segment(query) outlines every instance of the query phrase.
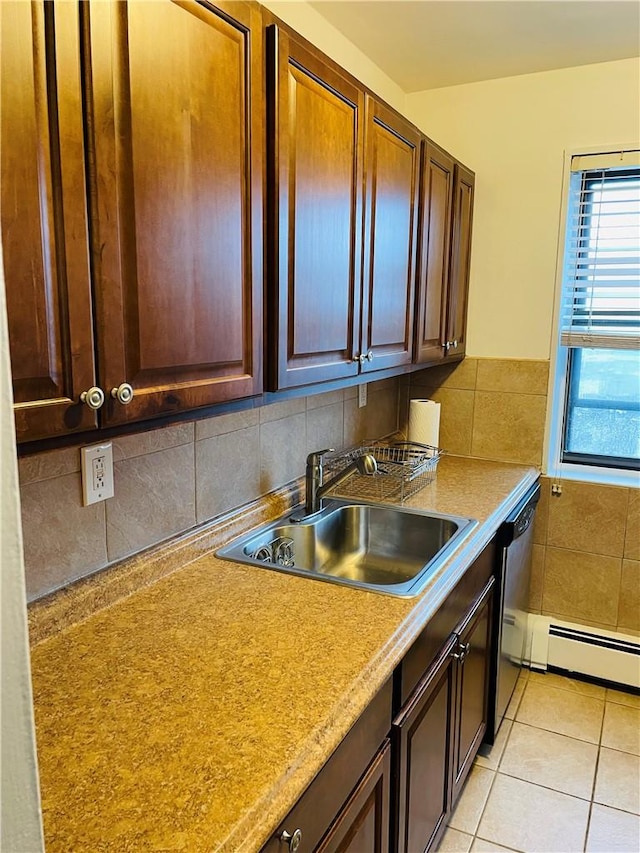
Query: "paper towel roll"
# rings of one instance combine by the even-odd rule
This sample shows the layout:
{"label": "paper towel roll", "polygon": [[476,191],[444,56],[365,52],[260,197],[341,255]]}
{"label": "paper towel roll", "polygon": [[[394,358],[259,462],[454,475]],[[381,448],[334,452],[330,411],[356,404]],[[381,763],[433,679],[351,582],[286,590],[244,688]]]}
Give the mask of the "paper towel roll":
{"label": "paper towel roll", "polygon": [[408,440],[437,447],[439,446],[440,403],[426,399],[412,399],[410,402]]}

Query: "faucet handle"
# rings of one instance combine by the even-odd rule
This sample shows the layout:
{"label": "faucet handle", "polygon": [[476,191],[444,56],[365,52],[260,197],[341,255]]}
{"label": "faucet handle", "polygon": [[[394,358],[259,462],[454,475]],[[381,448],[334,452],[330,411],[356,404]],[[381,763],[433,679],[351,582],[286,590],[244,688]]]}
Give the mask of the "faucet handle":
{"label": "faucet handle", "polygon": [[312,452],[308,454],[307,459],[307,466],[314,466],[320,464],[323,456],[327,453],[334,452],[334,448],[328,448],[321,450]]}

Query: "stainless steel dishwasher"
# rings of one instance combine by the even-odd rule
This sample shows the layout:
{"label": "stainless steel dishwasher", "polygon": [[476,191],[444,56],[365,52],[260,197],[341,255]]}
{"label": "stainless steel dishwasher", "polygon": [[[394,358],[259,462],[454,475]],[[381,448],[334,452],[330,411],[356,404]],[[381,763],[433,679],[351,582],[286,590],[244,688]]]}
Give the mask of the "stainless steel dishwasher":
{"label": "stainless steel dishwasher", "polygon": [[484,743],[493,743],[513,693],[524,660],[529,606],[528,601],[531,569],[533,521],[540,494],[540,487],[537,482],[526,494],[498,530],[498,547],[499,563],[497,570],[498,605],[493,638],[492,681],[489,697],[488,725]]}

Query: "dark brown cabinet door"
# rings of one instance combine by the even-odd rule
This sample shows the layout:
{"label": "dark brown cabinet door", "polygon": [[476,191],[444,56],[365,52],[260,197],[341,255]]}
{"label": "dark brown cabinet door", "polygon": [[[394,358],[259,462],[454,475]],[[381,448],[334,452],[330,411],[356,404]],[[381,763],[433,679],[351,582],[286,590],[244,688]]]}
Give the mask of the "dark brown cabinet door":
{"label": "dark brown cabinet door", "polygon": [[386,740],[326,835],[317,848],[317,853],[389,853],[389,836],[390,752],[390,742]]}
{"label": "dark brown cabinet door", "polygon": [[360,325],[363,117],[364,92],[343,78],[316,53],[312,53],[274,24],[267,29],[269,77],[270,205],[271,231],[268,239],[270,291],[269,333],[272,339],[270,381],[271,388],[284,388],[356,375]]}
{"label": "dark brown cabinet door", "polygon": [[[87,59],[87,101],[93,265],[101,383],[107,396],[101,422],[110,425],[251,395],[261,392],[262,196],[262,45],[259,11],[249,4],[182,0],[149,3],[97,2],[82,5]],[[128,406],[111,398],[111,390],[129,382],[135,394]]]}
{"label": "dark brown cabinet door", "polygon": [[450,156],[429,141],[423,143],[421,200],[421,244],[418,275],[416,321],[416,344],[415,361],[420,363],[442,359],[445,351],[450,249],[452,216],[454,161]]}
{"label": "dark brown cabinet door", "polygon": [[446,355],[464,355],[466,348],[466,330],[473,210],[475,182],[475,174],[456,162],[454,174],[454,200],[450,274],[447,307],[447,316]]}
{"label": "dark brown cabinet door", "polygon": [[1,228],[17,437],[20,442],[96,427],[96,411],[80,403],[80,394],[95,384],[85,184],[78,7],[75,3],[2,2],[0,55],[2,88],[0,185],[1,189]]}
{"label": "dark brown cabinet door", "polygon": [[459,629],[457,646],[454,656],[456,660],[456,701],[453,774],[452,787],[454,801],[460,791],[486,731],[488,710],[488,696],[491,641],[491,626],[495,581],[492,577],[478,602]]}
{"label": "dark brown cabinet door", "polygon": [[362,370],[366,372],[411,363],[413,347],[413,318],[418,210],[419,166],[421,135],[412,125],[368,95],[366,101],[365,162],[365,200],[362,349],[367,358],[362,361]]}
{"label": "dark brown cabinet door", "polygon": [[453,634],[416,689],[412,698],[393,722],[392,733],[394,740],[396,768],[396,789],[394,793],[396,813],[396,822],[393,830],[398,853],[420,853],[435,845],[444,830],[451,800],[450,781],[450,763],[452,716],[454,704],[455,662],[452,654],[457,644],[457,637]]}

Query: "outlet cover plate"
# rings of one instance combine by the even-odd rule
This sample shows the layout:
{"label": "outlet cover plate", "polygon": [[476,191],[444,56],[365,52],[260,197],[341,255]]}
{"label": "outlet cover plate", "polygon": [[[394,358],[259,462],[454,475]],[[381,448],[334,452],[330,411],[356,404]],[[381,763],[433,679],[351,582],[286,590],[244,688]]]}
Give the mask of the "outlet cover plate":
{"label": "outlet cover plate", "polygon": [[83,493],[83,502],[85,506],[102,501],[114,496],[113,458],[112,449],[112,442],[81,448],[82,477]]}
{"label": "outlet cover plate", "polygon": [[358,407],[365,407],[367,404],[367,383],[363,383],[358,386]]}

